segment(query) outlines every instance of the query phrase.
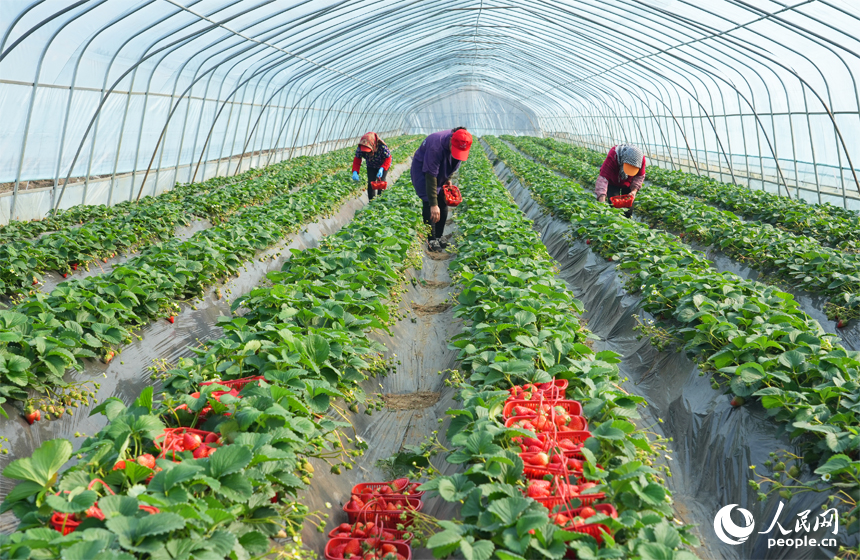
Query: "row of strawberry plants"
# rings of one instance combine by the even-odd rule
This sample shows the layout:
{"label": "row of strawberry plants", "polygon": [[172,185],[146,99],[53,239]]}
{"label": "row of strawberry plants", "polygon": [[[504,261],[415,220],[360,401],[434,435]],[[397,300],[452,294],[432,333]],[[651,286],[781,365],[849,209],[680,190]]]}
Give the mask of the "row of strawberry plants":
{"label": "row of strawberry plants", "polygon": [[[860,315],[860,255],[823,246],[815,240],[802,235],[795,235],[757,221],[745,222],[730,212],[717,210],[707,204],[662,188],[645,188],[636,197],[636,213],[643,215],[651,226],[683,231],[682,235],[719,248],[732,257],[774,277],[788,285],[830,297],[824,308],[830,318],[840,321],[839,327]],[[527,154],[557,170],[572,175],[586,185],[594,184],[599,172],[599,167],[593,166],[575,156],[565,156],[548,149],[531,139],[510,137],[510,141]]]}
{"label": "row of strawberry plants", "polygon": [[[762,221],[796,234],[812,237],[826,245],[856,252],[860,250],[860,217],[856,212],[829,204],[811,204],[799,199],[792,199],[763,191],[752,190],[747,187],[721,182],[709,177],[704,177],[678,170],[667,170],[649,164],[647,171],[648,181],[719,207],[725,208],[749,219]],[[554,139],[538,139],[545,147],[583,159],[594,165],[601,165],[607,155],[580,147],[576,147]]]}
{"label": "row of strawberry plants", "polygon": [[[64,383],[62,377],[68,368],[80,368],[83,359],[101,356],[110,359],[115,353],[113,348],[131,340],[131,330],[157,317],[172,317],[178,308],[177,301],[202,295],[207,288],[219,280],[237,274],[243,263],[309,222],[332,213],[363,187],[349,180],[347,171],[326,179],[272,199],[269,204],[245,209],[224,224],[199,232],[187,240],[174,239],[147,247],[139,255],[105,274],[63,282],[49,294],[36,293],[22,300],[9,310],[0,310],[0,361],[3,383],[0,387],[0,398],[28,399],[27,389],[33,389],[41,395],[29,402],[39,406],[42,414],[62,415],[72,403],[93,396],[88,388]],[[405,160],[418,143],[413,142],[394,153],[394,160]]]}
{"label": "row of strawberry plants", "polygon": [[84,441],[75,464],[58,474],[73,453],[71,442],[51,439],[29,457],[12,462],[2,475],[22,482],[9,493],[0,509],[13,511],[21,523],[15,534],[0,536],[0,558],[129,560],[135,558],[151,560],[260,558],[271,551],[270,537],[289,536],[299,542],[303,522],[312,514],[298,496],[314,475],[310,458],[330,462],[333,473],[351,466],[366,445],[341,433],[350,425],[324,415],[339,402],[361,403],[368,399],[358,384],[390,367],[380,358],[384,347],[367,336],[375,329],[387,329],[393,320],[392,303],[403,290],[405,270],[420,260],[416,234],[421,217],[406,177],[375,200],[339,233],[326,239],[320,247],[297,254],[279,271],[268,274],[273,287],[258,288],[232,305],[249,312],[220,319],[225,334],[163,373],[164,390],[156,396],[150,387],[129,407],[112,397],[92,411],[107,416],[108,426]]}
{"label": "row of strawberry plants", "polygon": [[[314,157],[304,156],[278,164],[262,170],[249,170],[244,180],[218,188],[219,184],[183,186],[148,200],[144,204],[131,206],[110,216],[92,221],[78,227],[67,227],[32,241],[20,238],[0,246],[0,293],[19,293],[30,289],[41,281],[46,272],[55,270],[65,276],[95,260],[113,257],[117,252],[128,251],[173,237],[176,227],[188,224],[191,216],[209,219],[215,223],[221,223],[234,212],[249,205],[262,204],[296,186],[314,181],[345,167],[344,163],[352,153],[352,148],[346,148]],[[399,138],[392,142],[393,147],[401,145],[415,137]]]}
{"label": "row of strawberry plants", "polygon": [[857,493],[860,488],[860,353],[846,350],[814,320],[804,313],[792,296],[775,287],[742,279],[735,274],[715,272],[703,254],[678,241],[676,237],[624,218],[621,212],[597,201],[574,181],[563,179],[511,149],[498,139],[485,138],[499,158],[505,162],[541,205],[551,213],[571,222],[573,236],[586,239],[593,251],[618,264],[625,273],[627,291],[640,295],[642,308],[660,319],[656,326],[644,331],[658,341],[672,338],[712,376],[713,388],[734,393],[733,404],[740,407],[746,398],[758,398],[769,413],[805,451],[799,459],[828,481],[815,481],[817,492],[828,492],[842,504],[843,521],[851,532],[857,530]]}
{"label": "row of strawberry plants", "polygon": [[[437,558],[450,554],[469,560],[541,558],[562,558],[574,551],[582,558],[609,557],[693,559],[684,545],[698,545],[689,527],[669,524],[673,516],[670,496],[654,463],[656,450],[666,446],[652,441],[632,423],[643,400],[619,389],[618,355],[608,351],[596,354],[586,344],[588,332],[577,320],[584,310],[555,275],[554,264],[536,233],[495,176],[485,155],[476,149],[460,172],[464,202],[457,212],[458,227],[457,254],[450,267],[460,291],[454,313],[466,321],[463,332],[450,342],[458,350],[463,376],[456,378],[462,408],[448,411],[452,418],[447,434],[454,448],[447,461],[465,466],[464,473],[432,479],[419,489],[436,491],[446,502],[461,503],[459,521],[439,521],[444,529],[427,541]],[[582,403],[592,433],[578,451],[582,459],[576,466],[597,485],[571,501],[574,508],[579,501],[592,501],[599,491],[620,510],[617,518],[596,513],[590,520],[605,524],[612,534],[602,536],[604,551],[590,535],[567,530],[565,517],[552,516],[526,485],[520,443],[539,435],[505,421],[505,404],[514,386],[567,380],[567,396]],[[583,428],[582,418],[557,413],[560,422],[569,430],[575,418]],[[517,424],[542,431],[539,419],[533,424]],[[544,458],[532,452],[531,464]]]}

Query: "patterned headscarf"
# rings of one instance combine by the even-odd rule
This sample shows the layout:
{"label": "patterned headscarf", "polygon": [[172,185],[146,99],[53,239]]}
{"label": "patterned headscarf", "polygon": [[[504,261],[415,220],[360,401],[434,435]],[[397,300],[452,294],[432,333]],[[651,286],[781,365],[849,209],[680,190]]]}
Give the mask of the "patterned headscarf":
{"label": "patterned headscarf", "polygon": [[624,170],[623,164],[627,163],[637,168],[642,168],[643,152],[639,147],[631,144],[623,144],[616,147],[616,153],[619,169],[619,177],[622,182],[628,177]]}
{"label": "patterned headscarf", "polygon": [[359,146],[363,145],[369,148],[373,154],[377,151],[377,144],[380,143],[385,144],[378,136],[375,132],[369,132],[362,136],[359,142]]}

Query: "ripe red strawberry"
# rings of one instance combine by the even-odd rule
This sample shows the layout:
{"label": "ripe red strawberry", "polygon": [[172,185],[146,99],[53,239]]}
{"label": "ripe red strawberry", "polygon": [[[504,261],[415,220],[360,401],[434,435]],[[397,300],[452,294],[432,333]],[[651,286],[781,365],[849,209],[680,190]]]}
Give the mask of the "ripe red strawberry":
{"label": "ripe red strawberry", "polygon": [[33,410],[26,414],[25,413],[25,418],[31,426],[35,422],[41,420],[41,415],[40,410]]}
{"label": "ripe red strawberry", "polygon": [[345,556],[344,551],[347,543],[343,543],[336,546],[332,549],[333,556],[337,558],[344,558]]}
{"label": "ripe red strawberry", "polygon": [[575,430],[580,431],[585,429],[585,423],[583,418],[579,416],[572,416],[569,423],[567,424],[567,428],[571,430]]}
{"label": "ripe red strawberry", "polygon": [[844,328],[846,324],[845,322],[837,317],[837,328]]}
{"label": "ripe red strawberry", "polygon": [[77,271],[78,269],[78,265],[77,263],[73,263],[71,266],[73,270]]}
{"label": "ripe red strawberry", "polygon": [[68,278],[68,273],[62,273],[63,278]]}
{"label": "ripe red strawberry", "polygon": [[527,452],[532,452],[539,453],[543,451],[543,448],[535,445],[532,445],[527,448]]}
{"label": "ripe red strawberry", "polygon": [[584,519],[587,519],[595,515],[596,515],[596,511],[592,508],[586,506],[580,511],[579,516]]}
{"label": "ripe red strawberry", "polygon": [[103,513],[97,505],[93,505],[85,511],[85,517],[93,517],[104,521],[105,517]]}
{"label": "ripe red strawberry", "polygon": [[351,555],[361,555],[361,541],[357,539],[351,539],[346,545],[343,552],[345,558]]}
{"label": "ripe red strawberry", "polygon": [[589,239],[587,239],[586,242],[587,245],[590,245],[591,244],[591,240]]}
{"label": "ripe red strawberry", "polygon": [[114,466],[112,470],[120,470],[125,469],[126,463],[124,460],[119,460]]}
{"label": "ripe red strawberry", "polygon": [[352,526],[347,523],[343,523],[338,526],[338,530],[347,532],[351,532],[352,530]]}
{"label": "ripe red strawberry", "polygon": [[565,525],[569,522],[569,518],[564,515],[560,513],[557,513],[552,519],[552,521],[556,524],[560,526],[564,526]]}
{"label": "ripe red strawberry", "polygon": [[384,553],[389,553],[391,552],[396,553],[398,548],[394,545],[389,543],[385,543],[381,545],[381,551]]}
{"label": "ripe red strawberry", "polygon": [[184,450],[192,451],[196,449],[201,445],[202,439],[199,435],[187,432],[183,435],[182,442]]}
{"label": "ripe red strawberry", "polygon": [[172,325],[175,321],[175,317],[174,316],[171,316],[167,317],[167,319]]}
{"label": "ripe red strawberry", "polygon": [[156,463],[154,456],[150,454],[143,454],[137,457],[137,463],[150,469],[155,469]]}
{"label": "ripe red strawberry", "polygon": [[578,447],[574,442],[568,439],[562,439],[557,442],[559,447],[565,450],[576,450]]}
{"label": "ripe red strawberry", "polygon": [[204,458],[208,456],[208,447],[201,445],[194,449],[192,454],[195,459]]}
{"label": "ripe red strawberry", "polygon": [[220,437],[218,434],[214,433],[208,433],[204,441],[208,444],[213,443],[217,443],[220,441]]}

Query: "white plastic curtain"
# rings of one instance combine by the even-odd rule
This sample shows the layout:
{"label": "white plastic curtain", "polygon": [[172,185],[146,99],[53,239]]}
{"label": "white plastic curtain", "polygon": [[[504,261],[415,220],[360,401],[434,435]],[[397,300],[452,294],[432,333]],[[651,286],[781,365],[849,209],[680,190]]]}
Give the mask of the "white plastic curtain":
{"label": "white plastic curtain", "polygon": [[640,142],[654,162],[803,198],[849,206],[859,200],[860,124],[859,3],[852,0],[708,0],[462,0],[456,3],[430,0],[3,0],[0,5],[0,192],[15,199],[33,180],[49,186],[51,206],[58,204],[66,178],[86,181],[132,173],[142,177],[174,170],[175,181],[199,180],[199,164],[249,153],[264,165],[276,151],[354,137],[368,130],[397,132],[457,126],[467,119],[476,132],[555,135],[602,150],[621,141]]}

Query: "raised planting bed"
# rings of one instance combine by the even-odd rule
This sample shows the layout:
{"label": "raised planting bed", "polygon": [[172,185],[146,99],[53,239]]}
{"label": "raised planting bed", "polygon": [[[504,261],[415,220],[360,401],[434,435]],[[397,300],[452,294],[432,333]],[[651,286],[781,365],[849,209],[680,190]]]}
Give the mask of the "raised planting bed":
{"label": "raised planting bed", "polygon": [[[694,558],[686,549],[698,543],[687,526],[672,523],[672,500],[663,483],[661,470],[650,466],[658,452],[654,442],[633,424],[643,400],[618,389],[617,353],[595,353],[586,343],[589,333],[577,320],[583,309],[555,276],[554,265],[530,224],[495,177],[487,158],[476,149],[460,172],[464,201],[456,215],[461,230],[452,267],[461,290],[454,313],[467,322],[463,333],[450,343],[460,350],[461,374],[456,380],[462,405],[448,412],[454,417],[447,431],[453,450],[447,461],[467,467],[465,473],[435,478],[420,488],[460,507],[460,521],[440,521],[443,529],[427,542],[437,557],[561,558],[570,553],[585,557],[641,557]],[[580,402],[592,433],[581,446],[582,476],[597,485],[585,491],[594,497],[599,493],[618,510],[618,519],[599,517],[614,538],[600,541],[585,532],[559,529],[546,506],[528,495],[520,444],[535,433],[505,426],[503,411],[510,395],[525,393],[525,385],[567,380],[566,394],[557,396]],[[578,497],[568,502],[575,510]]]}

